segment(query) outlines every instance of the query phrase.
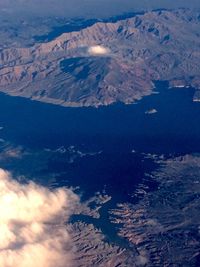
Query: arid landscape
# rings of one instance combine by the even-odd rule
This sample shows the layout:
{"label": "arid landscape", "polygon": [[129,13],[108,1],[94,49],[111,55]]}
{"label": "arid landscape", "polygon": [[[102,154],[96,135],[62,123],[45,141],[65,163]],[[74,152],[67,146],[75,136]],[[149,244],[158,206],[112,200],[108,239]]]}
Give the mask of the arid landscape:
{"label": "arid landscape", "polygon": [[[169,82],[169,86],[191,86],[198,90],[200,89],[200,70],[199,66],[200,54],[199,50],[200,44],[200,13],[188,10],[181,9],[176,11],[153,11],[115,22],[97,22],[92,25],[81,30],[62,34],[51,41],[40,43],[36,42],[28,47],[20,47],[10,44],[0,50],[0,90],[11,95],[21,96],[41,101],[67,106],[91,106],[108,105],[115,102],[132,103],[144,96],[152,93],[155,81],[164,80]],[[102,53],[95,52],[95,47],[104,48]]]}
{"label": "arid landscape", "polygon": [[100,0],[0,0],[0,206],[0,267],[200,267],[200,73],[200,0],[175,0]]}

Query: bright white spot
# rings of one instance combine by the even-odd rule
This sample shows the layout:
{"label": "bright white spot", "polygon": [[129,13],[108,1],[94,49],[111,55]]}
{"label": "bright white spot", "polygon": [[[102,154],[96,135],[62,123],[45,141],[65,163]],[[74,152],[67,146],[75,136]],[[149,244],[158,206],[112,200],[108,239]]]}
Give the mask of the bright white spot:
{"label": "bright white spot", "polygon": [[92,46],[88,48],[88,53],[91,55],[97,56],[106,55],[110,53],[110,50],[107,48],[103,46],[97,45],[96,46]]}
{"label": "bright white spot", "polygon": [[0,251],[0,267],[67,267],[72,265],[70,263],[72,254],[70,245],[70,238],[65,228],[65,223],[71,214],[72,210],[79,201],[78,197],[70,190],[64,189],[50,190],[31,182],[27,184],[21,184],[13,180],[9,173],[1,169],[0,170]]}

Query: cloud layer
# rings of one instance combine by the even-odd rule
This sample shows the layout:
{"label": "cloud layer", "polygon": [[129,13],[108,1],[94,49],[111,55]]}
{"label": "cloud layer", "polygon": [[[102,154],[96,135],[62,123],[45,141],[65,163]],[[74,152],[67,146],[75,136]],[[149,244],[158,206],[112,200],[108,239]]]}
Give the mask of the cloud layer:
{"label": "cloud layer", "polygon": [[66,267],[71,266],[71,249],[70,238],[65,228],[65,224],[75,206],[79,200],[77,196],[70,190],[64,189],[59,189],[51,191],[32,182],[28,184],[21,184],[13,180],[9,173],[1,169],[0,170],[0,214],[1,218],[0,223],[0,267],[7,267]]}
{"label": "cloud layer", "polygon": [[99,56],[108,55],[110,52],[111,51],[107,48],[101,45],[96,45],[94,46],[90,46],[88,49],[88,53],[93,56]]}

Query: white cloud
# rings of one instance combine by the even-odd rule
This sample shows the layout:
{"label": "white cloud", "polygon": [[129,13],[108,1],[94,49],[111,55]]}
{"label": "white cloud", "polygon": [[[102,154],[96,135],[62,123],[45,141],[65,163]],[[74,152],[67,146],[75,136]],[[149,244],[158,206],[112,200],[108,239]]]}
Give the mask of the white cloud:
{"label": "white cloud", "polygon": [[88,49],[88,53],[91,55],[95,56],[99,56],[106,55],[110,53],[110,50],[107,48],[103,46],[99,45],[94,45],[96,46],[90,46]]}
{"label": "white cloud", "polygon": [[71,266],[70,262],[72,254],[71,251],[70,237],[65,228],[65,223],[71,214],[73,209],[79,201],[78,197],[70,190],[61,188],[53,191],[31,182],[27,184],[21,184],[13,180],[10,174],[1,169],[0,170],[0,251],[0,267],[66,267]]}

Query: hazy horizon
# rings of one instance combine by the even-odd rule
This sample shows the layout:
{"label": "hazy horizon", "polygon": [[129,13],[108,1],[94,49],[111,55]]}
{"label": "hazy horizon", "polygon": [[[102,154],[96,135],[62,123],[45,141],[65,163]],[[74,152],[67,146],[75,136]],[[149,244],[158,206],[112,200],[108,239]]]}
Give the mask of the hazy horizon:
{"label": "hazy horizon", "polygon": [[198,0],[184,1],[186,0],[178,0],[174,1],[170,0],[143,0],[139,1],[135,0],[123,0],[125,1],[117,0],[102,0],[98,1],[90,0],[76,0],[72,1],[68,0],[2,0],[0,4],[0,9],[6,14],[13,15],[20,14],[20,16],[26,15],[49,16],[78,17],[105,17],[112,16],[120,14],[127,12],[142,11],[163,8],[167,8],[171,9],[178,8],[187,8],[200,9],[200,1]]}

